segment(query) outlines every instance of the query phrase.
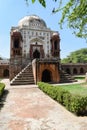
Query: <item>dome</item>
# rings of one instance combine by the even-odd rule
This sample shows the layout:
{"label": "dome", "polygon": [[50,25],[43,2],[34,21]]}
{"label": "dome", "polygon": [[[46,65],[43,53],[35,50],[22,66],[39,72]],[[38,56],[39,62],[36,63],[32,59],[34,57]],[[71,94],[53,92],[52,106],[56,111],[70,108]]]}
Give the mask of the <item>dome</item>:
{"label": "dome", "polygon": [[20,30],[17,29],[13,30],[13,32],[20,32],[18,31]]}
{"label": "dome", "polygon": [[33,26],[46,27],[46,24],[43,19],[42,20],[39,16],[35,15],[30,15],[32,16],[26,16],[19,21],[18,26],[29,26],[33,25]]}
{"label": "dome", "polygon": [[56,32],[52,34],[54,35],[52,36],[58,36],[60,35]]}
{"label": "dome", "polygon": [[56,38],[60,39],[59,33],[57,32],[55,32],[53,33],[51,38]]}

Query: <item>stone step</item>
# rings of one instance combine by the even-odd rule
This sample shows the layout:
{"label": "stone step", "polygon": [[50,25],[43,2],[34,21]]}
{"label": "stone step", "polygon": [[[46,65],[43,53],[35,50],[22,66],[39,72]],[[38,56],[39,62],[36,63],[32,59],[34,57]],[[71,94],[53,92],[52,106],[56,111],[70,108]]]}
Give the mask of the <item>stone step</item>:
{"label": "stone step", "polygon": [[31,71],[25,71],[22,73],[32,73],[32,69]]}
{"label": "stone step", "polygon": [[26,74],[22,74],[18,76],[18,78],[21,77],[33,77],[33,74],[28,74],[30,73]]}
{"label": "stone step", "polygon": [[34,81],[33,73],[32,68],[32,66],[30,65],[28,66],[24,69],[21,71],[22,72],[18,74],[11,84],[12,85],[22,85],[35,84]]}
{"label": "stone step", "polygon": [[25,85],[36,84],[33,82],[15,82],[10,85]]}
{"label": "stone step", "polygon": [[66,83],[75,82],[78,81],[73,78],[75,77],[73,77],[62,70],[60,72],[60,83]]}
{"label": "stone step", "polygon": [[17,78],[18,79],[23,79],[25,80],[28,79],[26,80],[33,79],[33,76],[25,77],[26,76],[22,76]]}
{"label": "stone step", "polygon": [[29,80],[25,79],[17,79],[16,78],[15,83],[16,81],[21,82],[19,81],[24,82],[32,82],[30,81],[34,82],[34,80],[33,79]]}

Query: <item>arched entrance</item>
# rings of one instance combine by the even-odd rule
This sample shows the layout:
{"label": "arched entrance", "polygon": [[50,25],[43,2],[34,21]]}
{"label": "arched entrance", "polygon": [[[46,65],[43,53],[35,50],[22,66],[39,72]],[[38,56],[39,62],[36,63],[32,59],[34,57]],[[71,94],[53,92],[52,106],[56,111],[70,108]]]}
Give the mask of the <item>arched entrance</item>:
{"label": "arched entrance", "polygon": [[73,74],[78,74],[78,72],[76,68],[73,69]]}
{"label": "arched entrance", "polygon": [[52,78],[51,71],[50,71],[46,69],[45,69],[42,74],[42,82],[51,82],[52,80]]}
{"label": "arched entrance", "polygon": [[40,58],[40,52],[36,49],[33,54],[33,58]]}
{"label": "arched entrance", "polygon": [[84,74],[84,69],[82,68],[80,68],[80,74]]}
{"label": "arched entrance", "polygon": [[69,67],[68,69],[67,67],[66,72],[69,74],[71,74]]}
{"label": "arched entrance", "polygon": [[3,75],[3,77],[9,77],[9,70],[7,69],[5,69]]}

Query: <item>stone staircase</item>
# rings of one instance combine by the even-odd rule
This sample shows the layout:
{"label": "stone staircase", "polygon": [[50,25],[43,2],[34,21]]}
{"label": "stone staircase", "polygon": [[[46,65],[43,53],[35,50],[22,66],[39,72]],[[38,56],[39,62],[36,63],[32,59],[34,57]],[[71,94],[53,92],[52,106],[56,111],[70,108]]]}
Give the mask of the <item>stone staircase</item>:
{"label": "stone staircase", "polygon": [[61,70],[60,73],[60,83],[68,83],[77,82],[76,78],[75,80],[74,77],[66,73],[65,71]]}
{"label": "stone staircase", "polygon": [[32,65],[30,64],[28,64],[21,72],[17,74],[15,78],[9,83],[12,85],[24,85],[35,84],[34,81],[33,73],[32,69]]}

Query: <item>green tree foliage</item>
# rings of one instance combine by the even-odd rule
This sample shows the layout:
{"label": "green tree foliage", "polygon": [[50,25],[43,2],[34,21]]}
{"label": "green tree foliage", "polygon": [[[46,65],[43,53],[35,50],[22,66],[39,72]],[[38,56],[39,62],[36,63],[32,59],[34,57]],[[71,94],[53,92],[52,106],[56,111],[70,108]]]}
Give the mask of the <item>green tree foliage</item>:
{"label": "green tree foliage", "polygon": [[[68,1],[66,0],[67,4],[66,2],[65,6],[63,0],[51,0],[53,1],[58,5],[58,9],[57,7],[56,10],[54,6],[52,12],[54,13],[61,12],[62,14],[62,16],[59,23],[61,28],[62,28],[63,23],[66,21],[67,21],[67,24],[69,28],[73,29],[73,33],[77,36],[83,38],[85,38],[87,41],[87,0],[68,0]],[[39,3],[44,7],[46,7],[46,0],[38,0]],[[36,0],[31,0],[33,4],[34,3],[35,3]],[[26,0],[27,3],[29,3],[29,0]]]}
{"label": "green tree foliage", "polygon": [[87,48],[83,48],[85,49],[76,50],[78,51],[71,52],[69,56],[67,56],[67,58],[62,59],[61,62],[64,63],[87,63]]}
{"label": "green tree foliage", "polygon": [[[46,0],[38,0],[39,3],[44,7],[46,7]],[[34,3],[35,3],[36,0],[31,0],[33,4]],[[28,5],[29,1],[30,0],[25,0]]]}
{"label": "green tree foliage", "polygon": [[68,26],[69,28],[74,29],[73,31],[76,36],[84,38],[87,38],[87,0],[69,0],[69,1],[62,9],[61,7],[54,11],[57,12],[61,10],[62,10],[62,17],[60,21],[61,28],[65,20],[67,20]]}

